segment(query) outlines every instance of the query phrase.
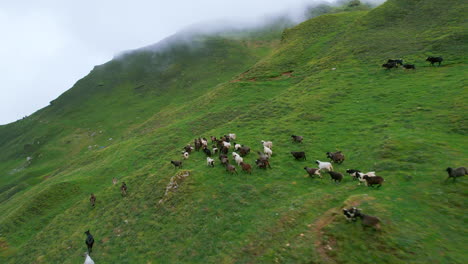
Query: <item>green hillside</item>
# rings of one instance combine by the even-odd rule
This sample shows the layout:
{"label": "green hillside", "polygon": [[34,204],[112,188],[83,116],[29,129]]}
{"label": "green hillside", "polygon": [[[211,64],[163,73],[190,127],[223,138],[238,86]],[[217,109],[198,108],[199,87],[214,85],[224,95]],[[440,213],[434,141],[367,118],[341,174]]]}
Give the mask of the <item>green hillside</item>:
{"label": "green hillside", "polygon": [[[251,32],[198,36],[190,42],[175,42],[165,47],[141,49],[123,55],[95,68],[47,107],[22,120],[0,127],[0,211],[0,262],[5,263],[83,263],[85,231],[89,229],[96,239],[91,257],[98,263],[467,263],[467,227],[467,177],[446,181],[446,167],[468,166],[468,92],[466,88],[467,14],[468,3],[461,1],[420,0],[416,1],[389,0],[377,8],[337,9],[284,30],[281,23]],[[243,161],[253,165],[264,140],[273,140],[272,168],[265,170],[254,168],[251,175],[241,172],[231,175],[217,162],[214,168],[207,167],[204,152],[194,152],[177,171],[169,160],[182,160],[181,149],[198,137],[220,136],[228,133],[237,133],[237,142],[251,147],[252,151]],[[305,166],[316,167],[314,160],[327,161],[325,152],[340,150],[347,156],[343,164],[333,166],[346,177],[341,184],[334,184],[325,172],[322,180],[306,177]],[[362,229],[360,222],[348,223],[342,215],[341,208],[355,206],[382,220],[382,230]],[[386,180],[380,189],[360,186],[344,172],[350,168],[376,172]],[[400,58],[416,66],[416,70],[393,69],[385,70],[380,65],[390,58]],[[444,56],[443,66],[429,66],[426,56]],[[188,174],[178,182],[178,188],[166,191],[172,177]],[[306,151],[307,161],[295,161],[290,151]],[[128,184],[128,195],[122,198],[119,188],[121,180]],[[302,144],[291,142],[291,134],[305,136]],[[98,198],[94,209],[89,204],[90,192]],[[112,177],[120,179],[117,185],[112,184]]]}

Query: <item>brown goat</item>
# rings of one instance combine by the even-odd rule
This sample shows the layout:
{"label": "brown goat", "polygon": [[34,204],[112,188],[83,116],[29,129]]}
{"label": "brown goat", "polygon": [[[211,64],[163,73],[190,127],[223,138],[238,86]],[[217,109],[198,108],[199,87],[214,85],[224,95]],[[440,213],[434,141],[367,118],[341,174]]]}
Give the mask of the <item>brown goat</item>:
{"label": "brown goat", "polygon": [[90,198],[90,203],[93,208],[95,206],[96,198],[96,197],[92,192]]}
{"label": "brown goat", "polygon": [[333,152],[328,152],[326,153],[327,157],[333,161],[333,162],[341,164],[345,159],[344,153],[343,155],[341,151],[338,151],[338,152],[331,153]]}
{"label": "brown goat", "polygon": [[363,214],[358,211],[358,212],[356,215],[356,217],[360,217],[361,219],[362,224],[363,228],[369,227],[373,227],[376,230],[380,230],[380,219],[377,217]]}
{"label": "brown goat", "polygon": [[372,187],[374,186],[372,185],[378,185],[377,188],[381,187],[381,186],[384,181],[384,179],[383,178],[379,176],[369,177],[368,175],[364,175],[363,178],[364,179],[366,180],[367,186]]}
{"label": "brown goat", "polygon": [[322,177],[320,173],[320,169],[314,168],[304,167],[304,168],[307,172],[309,175],[309,176],[313,178],[315,174],[316,175],[319,176],[321,179]]}
{"label": "brown goat", "polygon": [[240,163],[240,164],[242,168],[242,171],[244,171],[250,174],[251,174],[251,165],[243,162]]}
{"label": "brown goat", "polygon": [[229,164],[227,164],[226,167],[226,171],[230,172],[231,174],[234,173],[238,174],[235,167],[233,165]]}

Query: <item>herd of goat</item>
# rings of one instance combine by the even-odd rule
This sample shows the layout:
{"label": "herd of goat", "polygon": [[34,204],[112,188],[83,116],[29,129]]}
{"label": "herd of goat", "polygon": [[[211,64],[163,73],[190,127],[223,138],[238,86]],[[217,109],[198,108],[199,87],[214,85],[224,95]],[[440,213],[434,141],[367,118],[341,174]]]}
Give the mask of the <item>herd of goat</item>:
{"label": "herd of goat", "polygon": [[[398,64],[399,65],[406,69],[416,69],[415,65],[413,64],[405,64],[403,63],[403,59],[388,59],[386,63],[381,66],[387,69],[398,68]],[[431,63],[431,67],[432,65],[433,67],[434,63],[438,63],[438,66],[440,66],[443,59],[442,57],[436,57],[430,56],[425,60]]]}

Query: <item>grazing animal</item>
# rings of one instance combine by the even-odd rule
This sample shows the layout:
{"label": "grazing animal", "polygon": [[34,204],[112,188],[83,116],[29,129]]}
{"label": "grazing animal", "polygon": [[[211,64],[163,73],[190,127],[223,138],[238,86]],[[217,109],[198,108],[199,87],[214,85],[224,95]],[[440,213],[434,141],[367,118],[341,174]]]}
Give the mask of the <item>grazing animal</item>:
{"label": "grazing animal", "polygon": [[240,156],[244,157],[245,156],[250,153],[250,148],[246,146],[241,146],[243,147],[239,148],[239,152]]}
{"label": "grazing animal", "polygon": [[306,157],[305,152],[291,152],[292,156],[297,160],[303,159],[301,160],[306,160]]}
{"label": "grazing animal", "polygon": [[359,213],[360,215],[360,210],[355,207],[353,207],[349,209],[344,208],[343,211],[343,213],[345,217],[348,222],[351,221],[356,221],[358,216]]}
{"label": "grazing animal", "polygon": [[309,176],[313,178],[315,174],[316,175],[319,176],[321,179],[322,177],[320,173],[320,169],[314,168],[304,167],[304,168],[309,175]]}
{"label": "grazing animal", "polygon": [[194,142],[195,150],[198,151],[199,151],[202,146],[201,139],[199,138],[197,139],[195,139]]}
{"label": "grazing animal", "polygon": [[188,145],[184,147],[185,152],[188,152],[190,155],[191,152],[194,148],[189,145]]}
{"label": "grazing animal", "polygon": [[403,59],[389,59],[388,58],[387,63],[392,63],[397,65],[400,64],[398,65],[403,65]]}
{"label": "grazing animal", "polygon": [[96,197],[92,192],[90,198],[90,203],[93,208],[95,206],[96,198]]}
{"label": "grazing animal", "polygon": [[224,146],[223,146],[220,151],[220,153],[225,154],[227,154],[229,150],[229,148],[228,148]]}
{"label": "grazing animal", "polygon": [[206,138],[202,138],[201,141],[202,147],[207,147],[208,143],[207,139]]}
{"label": "grazing animal", "polygon": [[302,143],[303,139],[303,137],[301,136],[291,135],[293,141],[296,142]]}
{"label": "grazing animal", "polygon": [[386,64],[382,64],[382,67],[386,68],[388,70],[394,68],[398,68],[398,65],[395,63],[384,63]]}
{"label": "grazing animal", "polygon": [[227,158],[229,157],[225,154],[220,154],[219,157],[220,162],[222,158]]}
{"label": "grazing animal", "polygon": [[262,153],[258,151],[259,152],[257,152],[259,156],[259,160],[263,160],[261,161],[265,160],[268,160],[269,158],[269,156]]}
{"label": "grazing animal", "polygon": [[377,188],[380,188],[384,180],[382,177],[378,176],[374,176],[372,177],[364,174],[363,179],[366,180],[367,186],[372,187],[375,185],[378,185]]}
{"label": "grazing animal", "polygon": [[268,147],[264,146],[264,153],[270,158],[271,157],[273,153],[271,149]]}
{"label": "grazing animal", "polygon": [[217,153],[219,149],[214,145],[212,146],[213,148],[212,149],[212,153],[215,154]]}
{"label": "grazing animal", "polygon": [[376,175],[374,171],[370,172],[364,173],[359,172],[355,173],[357,174],[357,178],[359,181],[358,185],[362,185],[360,184],[363,183],[367,186],[367,182],[364,178],[365,174],[366,175],[370,177],[375,177]]}
{"label": "grazing animal", "polygon": [[268,160],[269,159],[257,159],[255,162],[258,168],[266,169],[267,167],[270,168],[271,168],[270,164]]}
{"label": "grazing animal", "polygon": [[229,133],[228,136],[229,139],[232,140],[236,140],[236,134],[232,133]]}
{"label": "grazing animal", "polygon": [[95,263],[91,258],[88,253],[89,252],[85,252],[85,260],[84,264],[95,264]]}
{"label": "grazing animal", "polygon": [[183,154],[183,158],[186,159],[190,158],[189,157],[189,152],[184,152]]}
{"label": "grazing animal", "polygon": [[362,214],[359,210],[356,214],[356,218],[357,217],[361,218],[361,222],[364,229],[367,227],[372,227],[376,230],[380,230],[380,220],[378,217]]}
{"label": "grazing animal", "polygon": [[353,180],[356,180],[358,177],[358,173],[360,172],[359,170],[351,169],[347,169],[346,171],[351,177],[352,175]]}
{"label": "grazing animal", "polygon": [[178,168],[176,167],[182,168],[182,161],[172,161],[171,159],[171,162],[174,166],[174,168]]}
{"label": "grazing animal", "polygon": [[231,147],[231,143],[229,142],[223,141],[223,146],[227,148],[230,148]]}
{"label": "grazing animal", "polygon": [[241,145],[234,142],[233,145],[234,143],[234,148],[237,152],[241,147]]}
{"label": "grazing animal", "polygon": [[120,188],[121,192],[122,197],[123,196],[126,196],[127,194],[127,190],[128,188],[125,182],[122,182],[122,184]]}
{"label": "grazing animal", "polygon": [[207,157],[206,161],[207,159],[207,166],[214,167],[214,159],[213,159],[209,157]]}
{"label": "grazing animal", "polygon": [[340,183],[343,178],[343,175],[341,173],[332,171],[328,171],[329,175],[330,173],[331,179],[335,181],[335,183]]}
{"label": "grazing animal", "polygon": [[327,152],[326,154],[329,159],[334,162],[340,164],[345,160],[345,158],[344,153],[343,155],[341,151],[337,151],[339,152]]}
{"label": "grazing animal", "polygon": [[211,140],[212,144],[213,143],[217,142],[217,138],[214,136],[210,136]]}
{"label": "grazing animal", "polygon": [[405,64],[402,66],[406,69],[416,69],[415,66],[416,65],[410,64]]}
{"label": "grazing animal", "polygon": [[262,143],[264,147],[268,147],[268,148],[272,149],[273,144],[272,141],[263,141],[262,139],[261,143]]}
{"label": "grazing animal", "polygon": [[244,171],[250,174],[251,174],[251,165],[243,162],[240,162],[240,166],[242,167],[242,171]]}
{"label": "grazing animal", "polygon": [[450,179],[449,178],[453,178],[453,181],[455,181],[457,177],[461,177],[467,175],[468,175],[468,171],[465,167],[461,167],[454,169],[453,169],[450,167],[449,166],[446,170],[448,173],[448,177],[446,180]]}
{"label": "grazing animal", "polygon": [[331,163],[329,162],[324,162],[317,160],[316,159],[316,164],[318,165],[320,170],[325,169],[329,171],[333,171],[333,168]]}
{"label": "grazing animal", "polygon": [[204,146],[203,151],[206,155],[206,156],[211,157],[212,154],[209,148],[205,147]]}
{"label": "grazing animal", "polygon": [[229,163],[229,161],[227,157],[222,157],[220,160],[221,164],[224,166],[228,165]]}
{"label": "grazing animal", "polygon": [[430,56],[425,60],[428,61],[431,63],[431,67],[432,65],[433,67],[434,63],[438,63],[438,66],[440,66],[442,61],[443,61],[443,58],[441,57],[434,57]]}
{"label": "grazing animal", "polygon": [[85,232],[84,232],[87,236],[86,240],[85,241],[85,242],[87,246],[88,252],[88,254],[91,254],[93,245],[94,243],[94,239],[92,235],[89,230]]}
{"label": "grazing animal", "polygon": [[234,166],[230,164],[226,164],[226,171],[230,172],[231,174],[234,173],[238,174],[235,167]]}
{"label": "grazing animal", "polygon": [[240,163],[243,162],[243,158],[239,156],[236,152],[236,155],[234,157],[235,160],[238,165],[239,167],[240,165]]}
{"label": "grazing animal", "polygon": [[113,177],[112,181],[114,185],[117,184],[118,181],[117,178]]}

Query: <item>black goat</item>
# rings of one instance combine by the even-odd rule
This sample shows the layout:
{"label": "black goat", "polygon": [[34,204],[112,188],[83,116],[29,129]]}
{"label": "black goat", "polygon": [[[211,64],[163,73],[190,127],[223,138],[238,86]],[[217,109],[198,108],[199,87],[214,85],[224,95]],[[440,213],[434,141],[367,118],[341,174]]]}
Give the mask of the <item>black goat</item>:
{"label": "black goat", "polygon": [[394,68],[398,68],[398,65],[395,63],[386,63],[381,66],[385,68],[388,70]]}
{"label": "black goat", "polygon": [[86,244],[88,249],[88,254],[90,255],[92,251],[92,248],[94,243],[94,239],[92,235],[91,235],[89,230],[85,232],[84,232],[87,236],[86,240],[85,241]]}
{"label": "black goat", "polygon": [[467,175],[468,175],[468,171],[465,167],[461,167],[454,169],[453,169],[450,167],[449,166],[446,170],[448,173],[448,177],[446,180],[450,179],[449,178],[453,178],[453,181],[455,181],[457,177],[461,177]]}
{"label": "black goat", "polygon": [[343,213],[347,221],[356,221],[359,214],[360,214],[360,210],[355,207],[353,207],[349,209],[344,208],[343,211]]}
{"label": "black goat", "polygon": [[306,157],[305,152],[291,152],[291,153],[296,160],[301,160],[299,159],[306,160]]}
{"label": "black goat", "polygon": [[329,175],[330,173],[331,179],[335,181],[335,183],[340,183],[343,178],[343,175],[341,173],[332,171],[328,171]]}
{"label": "black goat", "polygon": [[303,137],[301,136],[291,135],[292,138],[294,142],[297,142],[302,143],[303,139]]}
{"label": "black goat", "polygon": [[171,163],[176,167],[174,168],[180,167],[178,168],[182,168],[182,161],[172,161],[171,159]]}
{"label": "black goat", "polygon": [[347,169],[346,171],[349,175],[353,177],[353,180],[356,180],[358,176],[358,173],[361,172],[361,171],[353,169]]}
{"label": "black goat", "polygon": [[438,63],[438,66],[440,66],[442,61],[443,61],[443,58],[441,57],[434,57],[430,56],[425,60],[428,61],[431,63],[431,67],[432,65],[433,67],[434,63]]}
{"label": "black goat", "polygon": [[397,65],[400,64],[398,65],[403,65],[403,59],[389,59],[388,58],[387,63],[392,63]]}
{"label": "black goat", "polygon": [[380,219],[377,217],[363,214],[358,211],[355,216],[361,218],[361,220],[363,228],[370,227],[372,227],[377,230],[380,230]]}
{"label": "black goat", "polygon": [[416,69],[415,66],[416,65],[410,64],[405,64],[402,66],[406,69]]}

